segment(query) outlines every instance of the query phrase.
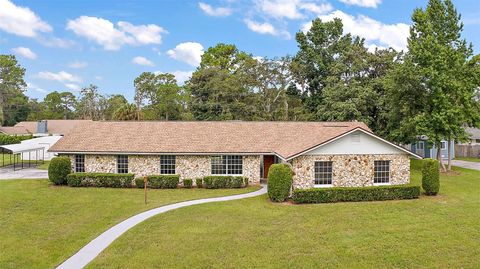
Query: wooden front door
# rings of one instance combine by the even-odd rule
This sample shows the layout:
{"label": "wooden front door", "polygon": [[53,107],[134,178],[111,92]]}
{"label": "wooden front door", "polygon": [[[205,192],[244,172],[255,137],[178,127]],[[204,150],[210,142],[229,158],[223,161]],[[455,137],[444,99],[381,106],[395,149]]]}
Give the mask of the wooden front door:
{"label": "wooden front door", "polygon": [[263,178],[265,178],[265,180],[268,176],[268,172],[271,165],[274,164],[275,160],[275,156],[273,155],[264,155],[263,158]]}

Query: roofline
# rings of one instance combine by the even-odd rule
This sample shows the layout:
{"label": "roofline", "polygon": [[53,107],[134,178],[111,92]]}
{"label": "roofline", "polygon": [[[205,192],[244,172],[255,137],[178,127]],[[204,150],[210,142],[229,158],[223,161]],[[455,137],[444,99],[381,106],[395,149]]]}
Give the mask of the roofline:
{"label": "roofline", "polygon": [[339,135],[321,143],[315,146],[311,147],[296,154],[286,158],[287,161],[292,160],[292,159],[311,151],[321,147],[332,142],[352,133],[356,131],[362,131],[362,132],[382,141],[383,142],[388,144],[404,152],[413,156],[418,159],[423,159],[421,156],[414,153],[402,147],[382,138],[374,134],[374,133],[364,129],[361,127],[358,127]]}
{"label": "roofline", "polygon": [[252,155],[274,155],[282,159],[282,160],[286,160],[284,157],[275,152],[138,152],[116,151],[96,151],[98,152],[92,151],[64,151],[52,150],[50,149],[46,151],[58,154],[75,154],[98,155],[203,155],[207,156],[212,155],[241,155],[245,156]]}

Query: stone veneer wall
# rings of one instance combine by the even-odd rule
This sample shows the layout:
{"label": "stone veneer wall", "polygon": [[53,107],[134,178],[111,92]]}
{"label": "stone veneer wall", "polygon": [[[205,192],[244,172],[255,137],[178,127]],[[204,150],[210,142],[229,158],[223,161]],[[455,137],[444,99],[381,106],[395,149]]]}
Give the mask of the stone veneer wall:
{"label": "stone veneer wall", "polygon": [[[179,174],[181,183],[186,178],[194,179],[210,175],[211,167],[210,156],[192,155],[176,155],[176,174]],[[150,175],[156,175],[160,174],[160,157],[153,155],[129,155],[129,173],[133,173],[136,177],[140,177]],[[116,155],[85,155],[85,172],[110,173],[116,173]],[[260,180],[260,174],[261,156],[243,156],[243,176],[248,177],[251,184],[259,184]],[[67,155],[70,157],[72,164],[72,171],[74,171],[74,164],[75,160],[74,155]],[[195,185],[195,179],[193,184]]]}
{"label": "stone veneer wall", "polygon": [[335,187],[351,187],[372,186],[374,175],[374,160],[390,160],[390,184],[395,185],[408,184],[410,180],[410,159],[408,155],[404,154],[400,154],[384,155],[306,155],[300,156],[292,160],[292,167],[294,172],[293,181],[293,188],[298,188],[305,189],[314,187],[314,161],[332,161],[332,171],[333,175],[332,184]]}

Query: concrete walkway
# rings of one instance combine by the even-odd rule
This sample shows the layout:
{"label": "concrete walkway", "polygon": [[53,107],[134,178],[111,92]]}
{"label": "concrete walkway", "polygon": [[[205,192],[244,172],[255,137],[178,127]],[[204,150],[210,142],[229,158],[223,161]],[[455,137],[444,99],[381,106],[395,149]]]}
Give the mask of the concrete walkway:
{"label": "concrete walkway", "polygon": [[81,249],[75,254],[56,268],[61,269],[75,269],[84,267],[95,258],[116,239],[131,228],[147,219],[159,214],[167,212],[176,209],[193,205],[215,202],[229,201],[253,197],[267,193],[267,187],[263,185],[260,190],[253,192],[243,194],[228,196],[213,198],[208,198],[182,202],[168,205],[149,210],[131,217],[112,227],[93,240]]}
{"label": "concrete walkway", "polygon": [[9,166],[4,168],[0,168],[0,180],[7,179],[43,179],[48,178],[48,171],[35,168],[27,168],[14,171],[13,170],[13,166]]}
{"label": "concrete walkway", "polygon": [[478,170],[480,170],[480,162],[472,162],[460,160],[452,160],[452,165],[455,166],[471,169]]}

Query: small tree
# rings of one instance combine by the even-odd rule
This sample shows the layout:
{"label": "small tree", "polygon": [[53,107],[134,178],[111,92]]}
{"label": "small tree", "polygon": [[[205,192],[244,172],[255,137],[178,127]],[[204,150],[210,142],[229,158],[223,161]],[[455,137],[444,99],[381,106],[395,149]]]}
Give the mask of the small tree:
{"label": "small tree", "polygon": [[439,179],[439,162],[436,160],[430,159],[426,159],[423,164],[422,171],[422,187],[427,195],[436,195],[439,191],[440,184]]}
{"label": "small tree", "polygon": [[278,202],[282,202],[286,200],[289,196],[292,183],[292,171],[290,167],[286,164],[274,164],[270,166],[268,174],[268,195],[271,201]]}
{"label": "small tree", "polygon": [[56,185],[65,185],[67,182],[67,175],[71,173],[71,162],[69,157],[56,157],[51,160],[48,171],[49,180],[55,184]]}

